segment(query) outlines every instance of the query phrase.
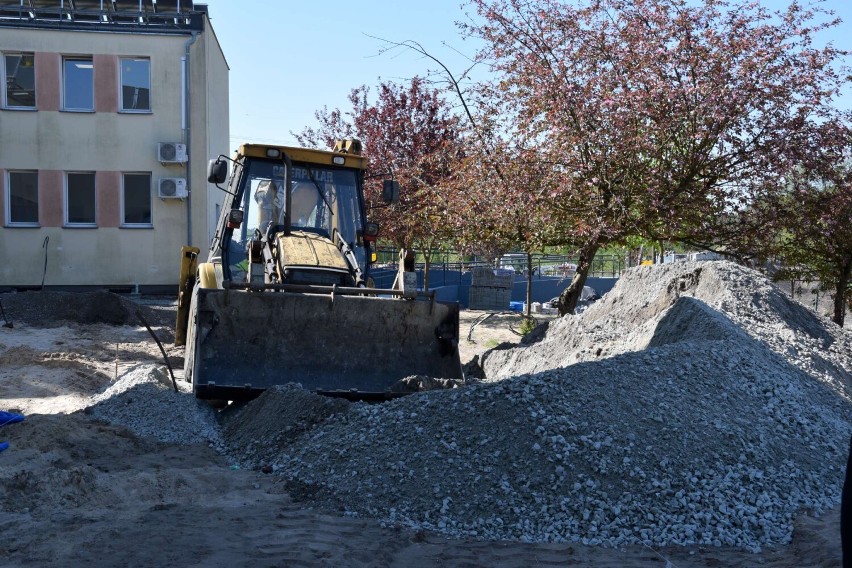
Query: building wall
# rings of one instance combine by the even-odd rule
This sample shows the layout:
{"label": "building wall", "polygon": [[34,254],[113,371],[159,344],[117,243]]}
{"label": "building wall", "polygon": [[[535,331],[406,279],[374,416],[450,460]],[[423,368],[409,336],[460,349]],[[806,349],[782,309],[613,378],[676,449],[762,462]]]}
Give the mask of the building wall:
{"label": "building wall", "polygon": [[[0,287],[26,287],[40,284],[60,286],[177,285],[181,246],[187,243],[188,206],[192,208],[192,244],[205,250],[209,241],[211,197],[220,191],[206,183],[207,156],[227,152],[227,66],[208,21],[205,33],[200,33],[190,52],[192,133],[191,200],[157,198],[157,182],[160,177],[189,177],[186,165],[162,165],[157,159],[157,142],[185,142],[181,123],[182,109],[182,60],[190,34],[176,35],[2,28],[0,51],[35,52],[37,111],[0,109],[0,177],[6,185],[6,172],[11,169],[39,170],[39,224],[37,228],[13,227],[6,225],[6,190],[0,184]],[[95,92],[95,112],[62,112],[61,84],[62,55],[93,55]],[[96,228],[64,228],[65,171],[96,171]],[[150,57],[151,79],[151,113],[119,113],[119,58],[123,56]],[[144,229],[120,226],[122,172],[151,172],[152,184],[152,227]],[[225,123],[206,128],[208,100],[221,107],[223,99]]]}
{"label": "building wall", "polygon": [[[207,86],[204,114],[194,117],[195,122],[202,124],[206,131],[206,148],[203,154],[206,157],[199,166],[202,170],[202,178],[206,181],[206,161],[222,154],[230,157],[235,149],[229,148],[229,90],[217,87],[223,84],[227,85],[229,69],[225,58],[213,33],[203,37],[206,44],[206,76],[203,83]],[[224,192],[212,184],[207,184],[207,233],[200,236],[202,244],[198,245],[205,254],[215,232],[217,217],[224,201]]]}

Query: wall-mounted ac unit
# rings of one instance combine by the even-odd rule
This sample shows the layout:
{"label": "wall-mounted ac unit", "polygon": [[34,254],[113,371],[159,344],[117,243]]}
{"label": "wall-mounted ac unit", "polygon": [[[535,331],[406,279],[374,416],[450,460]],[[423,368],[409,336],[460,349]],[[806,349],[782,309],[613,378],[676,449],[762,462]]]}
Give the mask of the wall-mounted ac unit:
{"label": "wall-mounted ac unit", "polygon": [[187,197],[186,180],[185,178],[160,178],[158,186],[158,196],[162,199],[183,199]]}
{"label": "wall-mounted ac unit", "polygon": [[179,143],[158,143],[158,160],[162,163],[186,163],[187,161],[186,145]]}

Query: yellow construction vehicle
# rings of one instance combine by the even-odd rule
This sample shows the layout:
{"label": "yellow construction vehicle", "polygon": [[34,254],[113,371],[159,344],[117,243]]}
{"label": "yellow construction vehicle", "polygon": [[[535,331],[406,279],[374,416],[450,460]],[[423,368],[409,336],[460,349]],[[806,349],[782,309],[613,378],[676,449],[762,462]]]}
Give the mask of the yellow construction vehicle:
{"label": "yellow construction vehicle", "polygon": [[[363,187],[367,163],[358,140],[338,141],[333,151],[251,144],[241,145],[232,161],[222,155],[208,164],[208,180],[218,185],[227,182],[225,202],[206,262],[200,262],[198,248],[183,247],[175,344],[185,346],[185,376],[199,399],[236,400],[250,399],[273,385],[296,383],[313,392],[367,400],[393,397],[396,382],[413,375],[453,379],[463,379],[458,350],[459,304],[438,302],[433,295],[418,291],[410,255],[402,254],[393,289],[379,289],[368,286],[378,225],[367,221]],[[383,197],[387,204],[398,200],[399,187],[395,180],[384,180]]]}

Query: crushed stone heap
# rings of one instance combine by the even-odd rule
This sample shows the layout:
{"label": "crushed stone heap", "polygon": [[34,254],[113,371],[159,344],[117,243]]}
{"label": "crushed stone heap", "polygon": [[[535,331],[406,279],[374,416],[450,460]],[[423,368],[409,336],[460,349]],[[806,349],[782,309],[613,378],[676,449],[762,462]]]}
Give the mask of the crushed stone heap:
{"label": "crushed stone heap", "polygon": [[[285,434],[271,414],[264,429],[247,440],[237,421],[229,425],[232,455],[250,466],[268,465],[321,503],[344,508],[349,514],[377,516],[388,523],[441,531],[452,536],[543,542],[579,542],[609,546],[639,543],[655,546],[702,544],[739,546],[752,550],[790,542],[794,517],[801,512],[819,512],[839,502],[852,416],[849,394],[852,351],[849,333],[791,301],[759,274],[725,261],[642,267],[629,271],[603,299],[581,315],[561,318],[520,347],[489,352],[483,359],[488,382],[458,389],[418,393],[381,405],[351,404],[330,408],[302,392],[298,408],[318,407],[322,416],[284,420]],[[273,408],[297,394],[292,387],[270,390],[245,408]],[[257,432],[257,419],[246,425]]]}
{"label": "crushed stone heap", "polygon": [[686,341],[736,340],[745,334],[794,365],[852,399],[852,341],[850,333],[792,300],[760,273],[726,261],[679,263],[640,267],[627,271],[612,290],[578,317],[561,318],[541,327],[523,341],[522,349],[491,350],[483,356],[481,364],[487,377],[493,380],[562,367],[581,361],[595,360],[618,354]]}
{"label": "crushed stone heap", "polygon": [[189,391],[186,383],[178,383],[184,392],[175,393],[168,376],[163,367],[151,364],[140,364],[130,369],[103,392],[91,397],[90,405],[85,409],[85,413],[99,420],[128,428],[138,436],[156,439],[161,442],[185,445],[206,443],[218,448],[222,447],[220,430],[214,409],[203,401],[197,400]]}

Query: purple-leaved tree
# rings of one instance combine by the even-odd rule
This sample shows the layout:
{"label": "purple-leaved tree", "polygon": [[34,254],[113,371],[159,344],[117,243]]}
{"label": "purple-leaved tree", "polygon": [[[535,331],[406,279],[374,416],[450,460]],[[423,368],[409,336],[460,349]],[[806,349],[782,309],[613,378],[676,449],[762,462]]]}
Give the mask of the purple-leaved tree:
{"label": "purple-leaved tree", "polygon": [[591,0],[570,3],[553,0],[471,0],[481,19],[463,26],[467,33],[482,38],[487,46],[478,56],[495,71],[495,81],[481,86],[478,99],[498,108],[506,131],[516,133],[527,153],[546,166],[546,192],[536,187],[565,243],[577,242],[579,259],[576,276],[560,298],[560,313],[573,312],[597,250],[633,236],[710,243],[720,231],[738,225],[718,222],[746,210],[757,197],[771,195],[784,173],[777,160],[793,151],[802,130],[831,103],[842,81],[835,64],[844,54],[831,47],[813,47],[814,32],[838,22],[795,2],[782,12],[772,13],[755,3],[714,0]]}

